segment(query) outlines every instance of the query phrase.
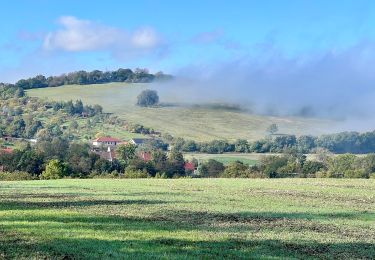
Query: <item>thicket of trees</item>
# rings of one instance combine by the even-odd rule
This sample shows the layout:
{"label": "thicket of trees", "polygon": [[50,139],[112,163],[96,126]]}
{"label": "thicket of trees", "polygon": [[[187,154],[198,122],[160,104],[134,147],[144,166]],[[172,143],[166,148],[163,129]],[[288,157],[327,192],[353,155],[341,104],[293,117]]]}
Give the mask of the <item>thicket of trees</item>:
{"label": "thicket of trees", "polygon": [[233,152],[247,153],[251,152],[262,153],[282,153],[285,149],[294,148],[303,153],[315,153],[316,149],[323,148],[334,153],[342,154],[343,153],[351,153],[358,154],[375,152],[375,131],[363,133],[353,132],[346,132],[324,135],[318,137],[307,135],[297,137],[294,135],[280,135],[270,136],[266,138],[252,142],[242,139],[240,139],[233,143],[222,140],[215,140],[208,142],[200,143],[190,140],[185,140],[182,138],[176,138],[171,141],[174,148],[181,151],[186,152],[218,153]]}
{"label": "thicket of trees", "polygon": [[77,123],[74,119],[77,117],[87,116],[86,117],[102,116],[102,107],[98,105],[91,106],[89,105],[84,105],[81,100],[62,102],[44,102],[39,99],[27,97],[24,93],[23,89],[9,85],[0,85],[0,136],[9,136],[19,138],[26,138],[31,139],[47,133],[53,136],[60,136],[63,132],[62,125],[64,122],[71,121],[72,128],[77,127]]}
{"label": "thicket of trees", "polygon": [[130,69],[123,69],[121,68],[115,71],[108,71],[104,72],[99,70],[95,70],[90,72],[82,71],[73,72],[66,74],[58,76],[51,76],[46,78],[45,76],[41,75],[27,79],[22,79],[16,82],[15,86],[24,89],[42,88],[49,87],[55,87],[64,85],[75,84],[83,85],[90,84],[99,84],[113,82],[145,83],[151,82],[155,80],[167,80],[172,78],[172,76],[159,72],[155,74],[151,74],[147,69],[140,69],[138,68],[133,71]]}
{"label": "thicket of trees", "polygon": [[221,163],[214,160],[210,160],[199,167],[199,172],[202,177],[214,177],[237,178],[283,178],[288,177],[313,178],[317,177],[330,178],[375,178],[375,154],[369,154],[362,157],[351,154],[344,154],[336,156],[323,156],[314,160],[306,160],[306,156],[292,150],[280,156],[264,156],[256,166],[249,166],[239,161],[233,162],[226,166]]}
{"label": "thicket of trees", "polygon": [[110,175],[128,177],[162,177],[169,178],[186,176],[187,174],[184,167],[185,161],[181,152],[176,151],[172,151],[168,154],[164,151],[158,149],[152,150],[152,161],[146,161],[136,155],[140,152],[131,144],[119,146],[117,151],[118,157],[111,162],[102,158],[97,154],[92,152],[88,144],[71,142],[69,140],[59,137],[51,137],[40,141],[34,146],[28,145],[22,148],[14,150],[12,153],[0,153],[0,164],[4,172],[14,172],[15,175],[21,172],[27,173],[34,178],[53,179],[68,177],[86,178],[96,176],[105,176]]}
{"label": "thicket of trees", "polygon": [[118,157],[111,162],[102,158],[91,150],[88,144],[70,142],[64,138],[53,137],[48,139],[42,140],[32,147],[28,145],[11,153],[0,153],[0,164],[5,172],[0,177],[6,179],[11,179],[9,173],[13,173],[14,179],[24,178],[29,179],[35,178],[54,179],[67,177],[78,178],[109,177],[140,178],[152,177],[159,178],[194,177],[202,177],[215,178],[219,177],[230,178],[265,178],[304,177],[347,178],[375,178],[375,154],[369,154],[365,156],[357,156],[353,154],[332,155],[323,150],[319,152],[314,160],[307,160],[306,156],[295,149],[286,150],[283,155],[271,155],[262,157],[257,165],[251,166],[239,161],[233,162],[227,165],[212,159],[198,164],[197,160],[192,161],[198,168],[196,173],[184,169],[185,161],[182,153],[176,150],[172,150],[168,153],[159,149],[152,150],[152,158],[149,162],[136,155],[142,150],[130,144],[119,146],[117,151]]}

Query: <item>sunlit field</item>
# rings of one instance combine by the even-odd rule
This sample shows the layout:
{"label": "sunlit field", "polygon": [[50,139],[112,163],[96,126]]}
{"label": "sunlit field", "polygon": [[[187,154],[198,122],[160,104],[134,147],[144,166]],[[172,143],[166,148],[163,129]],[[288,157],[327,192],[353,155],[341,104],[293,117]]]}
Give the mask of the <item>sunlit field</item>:
{"label": "sunlit field", "polygon": [[156,259],[172,259],[253,258],[262,259],[277,258],[372,259],[375,255],[375,180],[293,179],[184,179],[90,180],[65,180],[48,181],[0,182],[0,258],[77,259]]}
{"label": "sunlit field", "polygon": [[[222,108],[218,108],[178,106],[163,106],[155,108],[142,108],[135,105],[137,95],[144,89],[154,87],[149,84],[139,84],[111,83],[109,84],[85,85],[70,85],[52,88],[33,89],[28,91],[28,95],[40,97],[55,100],[72,100],[81,99],[84,103],[91,104],[99,104],[104,107],[105,112],[111,112],[133,123],[139,123],[165,133],[169,133],[175,136],[179,136],[200,141],[204,141],[216,139],[222,139],[233,140],[241,138],[252,140],[256,140],[264,137],[266,133],[266,129],[270,124],[275,123],[279,126],[280,133],[291,134],[319,134],[324,133],[332,126],[332,122],[323,120],[292,117],[286,117],[284,118],[256,115],[245,112]],[[173,103],[177,102],[171,98],[167,99],[160,96],[161,102],[165,104]]]}

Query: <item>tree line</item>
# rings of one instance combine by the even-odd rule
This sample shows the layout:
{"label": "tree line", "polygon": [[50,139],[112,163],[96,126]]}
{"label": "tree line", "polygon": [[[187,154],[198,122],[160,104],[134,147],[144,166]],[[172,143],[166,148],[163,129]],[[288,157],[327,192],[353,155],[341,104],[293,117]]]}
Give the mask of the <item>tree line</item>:
{"label": "tree line", "polygon": [[156,80],[167,80],[172,78],[172,76],[162,72],[158,72],[154,74],[150,73],[147,69],[142,69],[138,68],[134,70],[128,69],[124,69],[120,68],[120,69],[113,71],[105,71],[95,70],[90,72],[84,71],[78,71],[65,74],[58,76],[52,76],[46,77],[42,75],[38,75],[34,77],[26,79],[22,79],[16,82],[14,86],[24,89],[29,89],[51,87],[56,87],[64,85],[76,84],[80,85],[95,84],[100,84],[112,82],[144,83],[149,83]]}
{"label": "tree line", "polygon": [[351,154],[332,155],[324,149],[320,150],[314,158],[308,160],[306,156],[295,149],[286,149],[282,155],[264,155],[256,165],[249,165],[239,161],[232,162],[227,165],[212,159],[199,163],[195,158],[191,161],[196,167],[195,171],[184,167],[186,162],[181,152],[173,150],[168,153],[160,149],[153,149],[151,159],[145,160],[138,156],[141,149],[129,144],[117,147],[117,157],[112,162],[104,159],[90,149],[89,144],[72,142],[59,137],[41,140],[34,146],[28,145],[11,153],[0,153],[0,163],[3,171],[0,175],[0,179],[37,179],[78,178],[106,178],[110,177],[127,178],[176,178],[185,177],[208,178],[291,178],[375,178],[375,154],[373,153],[362,156]]}
{"label": "tree line", "polygon": [[70,142],[69,140],[61,137],[50,137],[39,140],[37,144],[33,146],[27,145],[14,150],[12,153],[0,152],[0,163],[3,172],[7,172],[14,175],[16,180],[19,173],[35,179],[53,179],[66,177],[77,178],[103,177],[107,176],[138,177],[160,177],[165,178],[182,177],[188,175],[184,168],[185,162],[182,153],[174,150],[167,154],[165,151],[158,149],[152,151],[152,160],[146,161],[137,155],[140,151],[132,144],[119,146],[116,152],[117,156],[114,160],[110,161],[100,157],[98,154],[91,150],[89,144],[85,143]]}
{"label": "tree line", "polygon": [[216,154],[231,152],[248,153],[252,152],[259,153],[280,153],[287,149],[294,148],[303,153],[314,153],[319,148],[324,148],[331,152],[339,154],[348,153],[358,154],[375,152],[375,131],[362,133],[356,132],[344,132],[332,134],[328,134],[319,136],[304,135],[300,136],[290,135],[281,135],[269,136],[263,139],[255,141],[250,141],[242,139],[239,139],[234,142],[230,142],[223,140],[215,140],[208,142],[196,142],[192,140],[186,140],[182,138],[174,138],[166,137],[170,139],[172,144],[175,149],[185,152],[198,152]]}
{"label": "tree line", "polygon": [[212,159],[204,163],[200,167],[199,172],[201,177],[247,178],[317,178],[375,178],[375,154],[368,154],[365,156],[357,156],[353,154],[343,154],[336,156],[329,155],[326,153],[319,153],[318,157],[312,160],[307,160],[306,156],[294,150],[290,150],[282,155],[271,155],[262,157],[257,165],[251,166],[239,161],[233,162],[226,166],[219,162]]}

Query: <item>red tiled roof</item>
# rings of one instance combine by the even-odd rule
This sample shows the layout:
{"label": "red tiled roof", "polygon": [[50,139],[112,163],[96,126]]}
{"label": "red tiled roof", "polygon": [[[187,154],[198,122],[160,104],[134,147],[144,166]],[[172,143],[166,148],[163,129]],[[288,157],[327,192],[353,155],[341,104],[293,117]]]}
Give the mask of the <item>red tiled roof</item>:
{"label": "red tiled roof", "polygon": [[13,149],[8,147],[9,148],[4,148],[0,150],[1,152],[6,153],[12,153],[13,151]]}
{"label": "red tiled roof", "polygon": [[189,170],[194,171],[195,170],[195,166],[194,163],[190,162],[186,162],[184,166],[185,170]]}
{"label": "red tiled roof", "polygon": [[147,162],[152,160],[152,154],[148,152],[141,152],[139,155],[140,158]]}
{"label": "red tiled roof", "polygon": [[121,140],[116,138],[108,137],[102,137],[98,138],[94,141],[101,142],[121,142]]}

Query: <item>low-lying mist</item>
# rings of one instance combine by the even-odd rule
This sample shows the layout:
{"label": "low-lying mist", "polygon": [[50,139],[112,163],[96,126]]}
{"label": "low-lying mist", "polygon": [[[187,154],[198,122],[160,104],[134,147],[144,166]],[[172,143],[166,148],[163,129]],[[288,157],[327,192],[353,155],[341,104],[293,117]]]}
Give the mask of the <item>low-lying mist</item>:
{"label": "low-lying mist", "polygon": [[[178,71],[174,80],[156,86],[162,99],[193,105],[216,104],[226,104],[259,114],[282,116],[298,116],[331,119],[340,121],[340,130],[372,130],[375,122],[375,75],[374,71],[375,63],[375,44],[371,42],[363,42],[352,47],[340,50],[333,50],[290,58],[278,52],[254,57],[248,57],[225,63],[186,67]],[[261,60],[260,56],[268,56]]]}

